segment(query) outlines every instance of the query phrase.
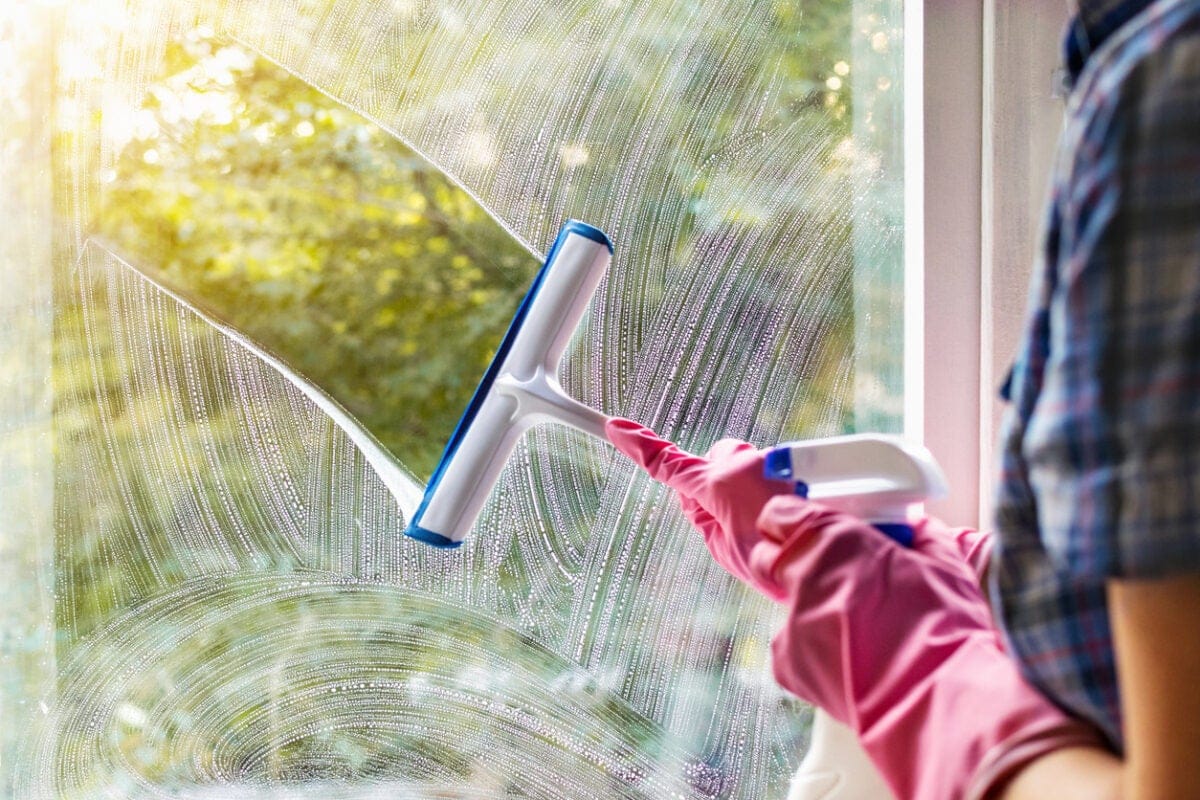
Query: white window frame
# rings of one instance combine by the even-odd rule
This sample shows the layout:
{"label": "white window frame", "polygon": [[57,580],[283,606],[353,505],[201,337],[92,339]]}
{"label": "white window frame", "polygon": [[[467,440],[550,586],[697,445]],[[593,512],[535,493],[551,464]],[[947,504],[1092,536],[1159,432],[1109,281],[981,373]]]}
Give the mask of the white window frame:
{"label": "white window frame", "polygon": [[914,0],[905,7],[905,419],[905,435],[925,443],[942,465],[950,484],[950,496],[930,504],[928,510],[950,522],[990,528],[1000,406],[996,391],[1017,348],[1054,144],[1063,108],[1050,91],[1068,8],[1061,0]]}

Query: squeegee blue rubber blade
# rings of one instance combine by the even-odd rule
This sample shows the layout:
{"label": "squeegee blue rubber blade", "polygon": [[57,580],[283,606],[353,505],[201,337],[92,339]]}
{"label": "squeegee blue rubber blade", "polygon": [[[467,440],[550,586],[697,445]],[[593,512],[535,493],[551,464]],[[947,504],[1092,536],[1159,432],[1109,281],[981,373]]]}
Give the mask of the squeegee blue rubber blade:
{"label": "squeegee blue rubber blade", "polygon": [[421,519],[430,499],[436,492],[441,478],[467,433],[478,411],[493,385],[540,288],[562,245],[572,233],[605,245],[611,254],[614,247],[605,233],[598,228],[577,220],[567,220],[560,230],[544,262],[519,306],[493,359],[484,374],[447,444],[427,486],[421,502],[405,530],[406,536],[437,547],[450,549],[459,547],[462,543],[420,526]]}
{"label": "squeegee blue rubber blade", "polygon": [[409,537],[435,547],[443,549],[456,549],[463,543],[456,541],[413,523],[408,526],[405,530],[405,535]]}

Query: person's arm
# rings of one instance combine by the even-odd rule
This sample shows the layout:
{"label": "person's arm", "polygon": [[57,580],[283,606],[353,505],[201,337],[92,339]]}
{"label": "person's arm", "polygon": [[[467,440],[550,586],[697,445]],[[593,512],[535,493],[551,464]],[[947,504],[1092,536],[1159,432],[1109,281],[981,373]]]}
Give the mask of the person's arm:
{"label": "person's arm", "polygon": [[1047,797],[1116,800],[1168,800],[1200,797],[1200,690],[1196,688],[1200,669],[1200,574],[1154,580],[1125,581],[1113,580],[1108,583],[1109,607],[1118,666],[1127,754],[1124,762],[1103,751],[1077,747],[1057,751],[1033,762],[1012,780],[1001,800],[1030,800]]}
{"label": "person's arm", "polygon": [[1050,796],[1059,800],[1128,800],[1127,796],[1122,794],[1122,762],[1110,752],[1099,748],[1073,747],[1054,751],[1031,763],[1014,777],[998,800],[1044,800]]}
{"label": "person's arm", "polygon": [[1122,700],[1127,756],[1123,779],[1125,800],[1188,798],[1200,798],[1200,640],[1200,574],[1152,580],[1109,582],[1108,592]]}

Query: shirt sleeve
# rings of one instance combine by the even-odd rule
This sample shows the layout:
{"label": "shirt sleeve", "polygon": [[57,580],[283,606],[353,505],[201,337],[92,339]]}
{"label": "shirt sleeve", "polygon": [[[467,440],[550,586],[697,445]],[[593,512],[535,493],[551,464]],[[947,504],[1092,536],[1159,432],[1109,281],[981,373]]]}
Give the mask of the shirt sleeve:
{"label": "shirt sleeve", "polygon": [[1059,263],[1049,304],[1049,341],[1043,388],[1031,417],[1023,447],[1043,541],[1060,569],[1079,577],[1158,577],[1200,569],[1200,34],[1148,55],[1122,74],[1081,89],[1088,115],[1070,117],[1066,133],[1074,152],[1060,204]]}

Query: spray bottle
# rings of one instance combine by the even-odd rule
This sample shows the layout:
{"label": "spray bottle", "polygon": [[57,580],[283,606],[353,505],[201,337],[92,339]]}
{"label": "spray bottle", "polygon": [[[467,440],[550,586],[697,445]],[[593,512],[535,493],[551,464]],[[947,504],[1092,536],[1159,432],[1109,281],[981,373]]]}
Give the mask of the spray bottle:
{"label": "spray bottle", "polygon": [[[880,434],[857,434],[778,445],[766,454],[763,473],[768,479],[790,481],[799,495],[862,518],[901,545],[911,547],[913,535],[908,516],[912,506],[946,494],[946,479],[928,450],[897,437]],[[879,800],[894,797],[859,743],[854,732],[819,709],[815,713],[808,752],[792,780],[786,800]]]}

